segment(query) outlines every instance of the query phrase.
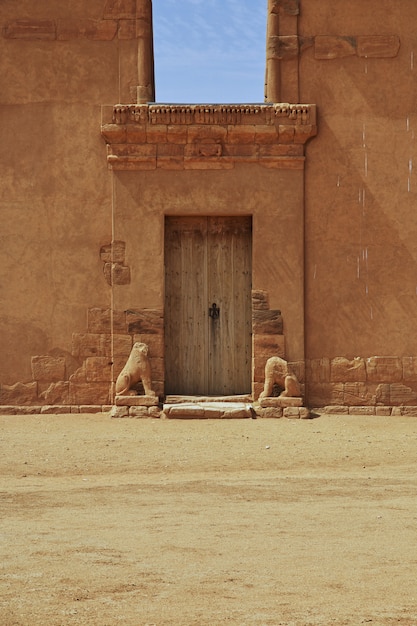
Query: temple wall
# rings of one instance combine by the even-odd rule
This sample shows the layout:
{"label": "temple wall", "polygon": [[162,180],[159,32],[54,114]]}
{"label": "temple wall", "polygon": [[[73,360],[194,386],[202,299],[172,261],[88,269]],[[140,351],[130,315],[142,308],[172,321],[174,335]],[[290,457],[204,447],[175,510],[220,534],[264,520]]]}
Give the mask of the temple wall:
{"label": "temple wall", "polygon": [[268,49],[281,101],[317,104],[318,134],[305,120],[287,119],[282,111],[260,123],[258,113],[210,112],[212,118],[189,120],[195,109],[189,107],[183,118],[168,121],[155,108],[145,120],[124,118],[130,111],[113,105],[138,102],[137,2],[130,0],[76,0],[68,4],[51,0],[0,3],[0,116],[2,120],[0,266],[0,405],[106,406],[112,400],[112,384],[135,339],[149,342],[159,394],[164,393],[164,215],[251,215],[253,219],[253,287],[255,303],[259,292],[267,294],[269,310],[282,312],[283,330],[265,352],[266,339],[253,321],[253,392],[256,397],[261,387],[263,362],[274,349],[294,364],[309,406],[335,406],[365,413],[390,410],[409,411],[417,404],[417,222],[415,214],[417,183],[415,168],[417,120],[414,41],[417,6],[413,0],[395,3],[388,0],[287,0],[270,4],[279,16],[273,42]]}
{"label": "temple wall", "polygon": [[36,2],[2,2],[0,8],[0,61],[2,81],[0,104],[2,147],[0,158],[1,179],[0,280],[1,285],[0,320],[0,380],[3,385],[32,379],[31,357],[54,350],[71,353],[72,333],[86,328],[87,309],[91,306],[110,306],[110,290],[102,275],[100,247],[111,238],[111,185],[105,163],[105,146],[100,135],[101,105],[105,102],[129,101],[132,97],[130,85],[135,85],[137,60],[134,35],[127,32],[128,16],[114,10],[115,3],[100,0],[64,2],[48,0]]}

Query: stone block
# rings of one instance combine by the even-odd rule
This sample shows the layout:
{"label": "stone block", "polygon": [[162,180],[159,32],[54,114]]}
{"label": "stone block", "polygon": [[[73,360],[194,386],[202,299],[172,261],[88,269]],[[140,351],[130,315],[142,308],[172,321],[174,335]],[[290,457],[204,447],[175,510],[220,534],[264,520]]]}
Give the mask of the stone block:
{"label": "stone block", "polygon": [[108,357],[87,357],[85,363],[85,370],[86,382],[110,382],[112,373],[112,365]]}
{"label": "stone block", "polygon": [[417,393],[411,388],[399,383],[396,383],[389,385],[390,389],[389,393],[390,399],[389,404],[394,405],[405,405],[416,404],[417,398]]}
{"label": "stone block", "polygon": [[149,413],[149,411],[147,407],[142,407],[136,406],[138,407],[130,407],[129,410],[129,417],[139,419],[146,419],[152,417]]}
{"label": "stone block", "polygon": [[263,398],[258,402],[262,408],[275,407],[279,407],[283,408],[290,407],[300,407],[303,405],[303,401],[301,397],[281,397],[269,397]]}
{"label": "stone block", "polygon": [[183,160],[184,152],[184,146],[180,144],[168,143],[161,143],[157,145],[157,158],[164,157],[177,157]]}
{"label": "stone block", "polygon": [[254,333],[253,336],[253,353],[257,361],[263,361],[263,369],[267,359],[273,356],[278,356],[285,359],[285,339],[284,335],[278,335]]}
{"label": "stone block", "polygon": [[360,406],[361,405],[375,405],[376,401],[376,396],[369,392],[367,385],[364,383],[345,383],[343,386],[343,404],[350,405]]}
{"label": "stone block", "polygon": [[69,382],[62,382],[51,383],[43,392],[39,394],[39,397],[49,405],[69,405]]}
{"label": "stone block", "polygon": [[145,143],[147,140],[146,128],[145,125],[132,124],[128,124],[125,128],[126,132],[126,142],[129,143],[136,144]]}
{"label": "stone block", "polygon": [[329,383],[307,383],[305,391],[305,395],[309,406],[318,407],[322,407],[331,404],[332,397],[332,393],[333,385]]}
{"label": "stone block", "polygon": [[299,41],[297,35],[283,35],[279,36],[269,36],[267,42],[267,59],[273,59],[282,61],[286,61],[292,59],[297,58],[299,54]]}
{"label": "stone block", "polygon": [[111,338],[109,334],[89,333],[74,333],[72,337],[72,353],[76,358],[83,359],[90,356],[111,356]]}
{"label": "stone block", "polygon": [[287,407],[283,409],[283,417],[289,419],[300,419],[300,409],[297,407]]}
{"label": "stone block", "polygon": [[264,290],[252,290],[252,310],[269,310],[269,299],[268,292]]}
{"label": "stone block", "polygon": [[88,309],[87,320],[87,329],[89,333],[96,333],[100,334],[105,333],[118,332],[120,333],[127,332],[126,317],[124,311],[111,311],[111,309],[95,307]]}
{"label": "stone block", "polygon": [[198,143],[199,144],[221,144],[227,141],[227,132],[228,134],[227,126],[209,125],[190,125],[188,128],[188,144]]}
{"label": "stone block", "polygon": [[392,383],[401,382],[403,375],[401,357],[375,356],[366,359],[366,368],[368,381],[379,383]]}
{"label": "stone block", "polygon": [[227,138],[226,140],[227,144],[255,144],[255,137],[256,127],[253,125],[241,126],[237,126],[229,125],[227,128]]}
{"label": "stone block", "polygon": [[337,414],[344,415],[348,415],[349,413],[349,407],[340,405],[332,405],[328,406],[324,406],[324,412],[327,414],[332,414],[339,415]]}
{"label": "stone block", "polygon": [[253,332],[257,334],[266,334],[283,335],[283,320],[280,310],[270,310],[254,310],[252,313],[252,320]]}
{"label": "stone block", "polygon": [[391,414],[391,407],[389,406],[376,406],[375,409],[375,415],[380,416],[390,416]]}
{"label": "stone block", "polygon": [[45,405],[41,407],[41,414],[68,414],[72,411],[70,411],[70,407],[67,405]]}
{"label": "stone block", "polygon": [[115,241],[113,242],[102,246],[100,250],[100,257],[103,262],[107,262],[124,264],[125,260],[125,255],[126,243],[123,241]]}
{"label": "stone block", "polygon": [[375,407],[373,406],[351,406],[353,407],[349,407],[349,414],[352,415],[374,415],[375,413]]}
{"label": "stone block", "polygon": [[295,130],[293,125],[279,125],[279,141],[282,143],[292,143],[294,140]]}
{"label": "stone block", "polygon": [[139,406],[143,407],[158,406],[158,397],[154,396],[140,395],[125,395],[127,396],[120,395],[116,395],[115,400],[115,404],[118,406]]}
{"label": "stone block", "polygon": [[300,0],[274,0],[272,7],[272,13],[275,13],[283,15],[290,15],[294,16],[299,15],[300,11]]}
{"label": "stone block", "polygon": [[99,413],[108,412],[111,410],[111,406],[107,405],[101,406],[103,405],[80,405],[79,407],[79,411],[80,413],[89,414],[95,414]]}
{"label": "stone block", "polygon": [[106,0],[103,17],[106,19],[136,19],[136,0]]}
{"label": "stone block", "polygon": [[132,348],[132,339],[130,335],[118,334],[113,334],[111,338],[111,342],[113,346],[113,356],[118,358],[119,357],[124,357],[128,358],[129,355]]}
{"label": "stone block", "polygon": [[20,20],[16,20],[7,24],[6,25],[3,31],[3,36],[8,39],[46,40],[56,40],[56,24],[54,20],[46,19],[40,19],[36,20],[28,19],[22,19]]}
{"label": "stone block", "polygon": [[65,358],[61,357],[47,356],[34,356],[31,360],[32,378],[36,381],[56,382],[65,380],[66,376]]}
{"label": "stone block", "polygon": [[403,376],[404,382],[417,382],[417,357],[402,357]]}
{"label": "stone block", "polygon": [[0,415],[27,415],[40,414],[41,406],[27,406],[5,405],[0,405]]}
{"label": "stone block", "polygon": [[316,36],[314,42],[314,53],[316,59],[325,60],[347,57],[356,55],[356,49],[357,43],[355,37],[343,36],[329,36],[323,35],[321,36]]}
{"label": "stone block", "polygon": [[417,417],[417,406],[403,406],[405,407],[401,407],[401,412],[403,416]]}
{"label": "stone block", "polygon": [[268,419],[278,419],[282,417],[283,413],[283,409],[280,407],[267,407],[263,408],[257,408],[256,413],[258,417]]}
{"label": "stone block", "polygon": [[100,405],[109,404],[110,400],[110,389],[111,391],[110,383],[100,382],[89,382],[83,383],[73,382],[71,379],[70,384],[70,403],[76,405]]}
{"label": "stone block", "polygon": [[400,38],[395,35],[374,35],[372,36],[359,36],[357,39],[357,52],[358,56],[368,58],[392,58],[397,56],[400,48]]}
{"label": "stone block", "polygon": [[120,406],[113,406],[110,413],[110,417],[113,418],[125,418],[129,416],[129,409],[128,407]]}
{"label": "stone block", "polygon": [[278,140],[278,133],[277,128],[273,125],[262,125],[260,126],[255,126],[255,136],[254,140],[255,144],[261,146],[260,154],[269,154],[261,151],[267,146],[276,144]]}
{"label": "stone block", "polygon": [[126,311],[128,330],[129,333],[142,334],[162,334],[164,321],[163,318],[163,313],[161,310],[153,309],[145,309],[141,310],[128,310]]}
{"label": "stone block", "polygon": [[38,386],[37,382],[24,383],[20,382],[13,385],[2,385],[0,389],[0,405],[24,405],[35,404],[38,398]]}
{"label": "stone block", "polygon": [[364,360],[358,357],[351,360],[349,360],[343,357],[337,357],[331,360],[330,369],[330,378],[331,382],[366,382],[366,369]]}
{"label": "stone block", "polygon": [[119,263],[105,263],[103,268],[103,272],[107,283],[110,285],[125,285],[130,284],[131,280],[130,267]]}

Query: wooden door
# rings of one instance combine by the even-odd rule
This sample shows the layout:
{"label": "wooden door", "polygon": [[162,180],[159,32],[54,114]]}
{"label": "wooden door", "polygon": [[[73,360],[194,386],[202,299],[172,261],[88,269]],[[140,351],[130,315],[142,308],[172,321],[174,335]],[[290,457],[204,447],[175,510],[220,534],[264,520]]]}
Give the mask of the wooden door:
{"label": "wooden door", "polygon": [[196,395],[229,395],[251,393],[251,217],[167,217],[165,227],[165,386],[167,394]]}

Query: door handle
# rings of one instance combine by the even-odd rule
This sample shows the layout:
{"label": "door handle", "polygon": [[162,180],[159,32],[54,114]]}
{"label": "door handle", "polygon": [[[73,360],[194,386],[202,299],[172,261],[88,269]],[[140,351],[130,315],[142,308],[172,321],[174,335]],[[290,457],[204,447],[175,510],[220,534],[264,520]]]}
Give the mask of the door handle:
{"label": "door handle", "polygon": [[217,307],[216,303],[213,303],[211,307],[209,309],[209,315],[212,319],[216,319],[219,318],[220,313],[220,309],[221,308]]}

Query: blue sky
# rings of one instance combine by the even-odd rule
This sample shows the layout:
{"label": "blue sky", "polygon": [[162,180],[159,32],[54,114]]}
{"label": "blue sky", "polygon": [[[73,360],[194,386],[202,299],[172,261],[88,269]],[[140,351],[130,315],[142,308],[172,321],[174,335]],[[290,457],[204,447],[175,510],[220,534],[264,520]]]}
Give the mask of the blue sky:
{"label": "blue sky", "polygon": [[267,0],[153,0],[156,94],[157,102],[210,103],[235,103],[264,102],[265,51]]}

